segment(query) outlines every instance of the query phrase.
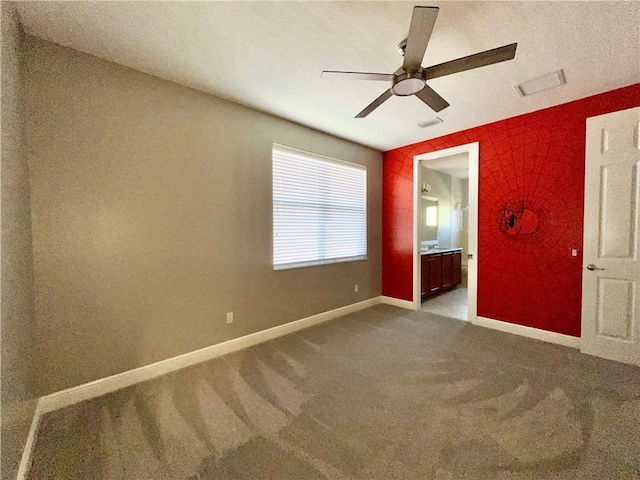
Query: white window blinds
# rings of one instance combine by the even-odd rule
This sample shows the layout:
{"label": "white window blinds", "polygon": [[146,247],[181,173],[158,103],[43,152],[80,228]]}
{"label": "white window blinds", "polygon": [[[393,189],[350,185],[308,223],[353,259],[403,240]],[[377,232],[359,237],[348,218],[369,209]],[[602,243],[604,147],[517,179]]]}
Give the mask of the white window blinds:
{"label": "white window blinds", "polygon": [[366,226],[366,167],[336,160],[278,145],[273,145],[273,264],[275,270],[330,263],[365,259],[367,251]]}

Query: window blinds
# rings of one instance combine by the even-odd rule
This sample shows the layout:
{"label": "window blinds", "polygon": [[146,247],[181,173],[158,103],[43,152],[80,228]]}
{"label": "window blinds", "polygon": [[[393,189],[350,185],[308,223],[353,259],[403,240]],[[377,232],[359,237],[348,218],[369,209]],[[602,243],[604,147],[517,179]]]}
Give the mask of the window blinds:
{"label": "window blinds", "polygon": [[366,167],[336,160],[278,145],[273,145],[273,264],[275,270],[346,261],[365,259],[367,251],[366,224]]}

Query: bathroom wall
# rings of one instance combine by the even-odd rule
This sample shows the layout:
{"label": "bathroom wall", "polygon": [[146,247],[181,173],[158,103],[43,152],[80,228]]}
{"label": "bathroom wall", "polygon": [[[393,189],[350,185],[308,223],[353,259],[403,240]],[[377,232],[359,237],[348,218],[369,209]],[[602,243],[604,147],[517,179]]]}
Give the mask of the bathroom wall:
{"label": "bathroom wall", "polygon": [[450,215],[450,224],[451,248],[458,247],[463,248],[463,238],[469,235],[461,229],[466,226],[462,220],[461,216],[463,213],[463,207],[465,204],[463,179],[451,176],[450,175],[451,187],[451,198],[450,202],[451,206]]}
{"label": "bathroom wall", "polygon": [[[420,184],[430,184],[430,191],[422,195],[438,199],[438,215],[437,240],[440,248],[463,248],[463,263],[466,263],[466,251],[468,247],[468,216],[467,211],[463,211],[462,207],[468,204],[468,180],[455,177],[439,171],[422,166],[420,172]],[[435,227],[426,227],[426,207],[427,201],[421,197],[420,202],[419,218],[420,241],[433,240]]]}
{"label": "bathroom wall", "polygon": [[[438,199],[438,214],[437,237],[438,243],[441,248],[447,248],[451,247],[451,176],[445,174],[441,172],[421,166],[420,183],[429,184],[431,187],[430,191],[424,195]],[[419,223],[420,229],[420,241],[428,240],[432,239],[432,231],[433,227],[426,227],[426,204],[425,200],[421,198],[420,203]]]}
{"label": "bathroom wall", "polygon": [[[462,211],[461,219],[462,221],[462,226],[460,234],[460,243],[457,245],[463,249],[462,264],[467,265],[468,242],[469,234],[469,211],[468,208]],[[469,202],[469,179],[460,179],[461,185],[461,202],[463,206],[468,206]]]}

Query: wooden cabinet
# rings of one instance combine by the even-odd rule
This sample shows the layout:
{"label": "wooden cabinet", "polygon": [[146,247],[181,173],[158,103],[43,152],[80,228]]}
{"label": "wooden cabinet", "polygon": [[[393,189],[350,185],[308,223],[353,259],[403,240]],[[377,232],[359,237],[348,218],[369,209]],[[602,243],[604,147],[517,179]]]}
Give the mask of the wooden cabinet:
{"label": "wooden cabinet", "polygon": [[443,254],[442,255],[442,288],[445,289],[451,288],[453,285],[453,252],[448,252]]}
{"label": "wooden cabinet", "polygon": [[421,255],[421,295],[423,298],[429,295],[429,255]]}
{"label": "wooden cabinet", "polygon": [[461,251],[455,251],[451,252],[422,254],[421,259],[421,295],[423,300],[438,293],[452,289],[461,283]]}
{"label": "wooden cabinet", "polygon": [[429,295],[435,294],[441,290],[442,286],[442,256],[438,254],[428,255],[429,271]]}
{"label": "wooden cabinet", "polygon": [[457,286],[462,283],[462,252],[454,252],[452,256],[453,256],[453,284]]}

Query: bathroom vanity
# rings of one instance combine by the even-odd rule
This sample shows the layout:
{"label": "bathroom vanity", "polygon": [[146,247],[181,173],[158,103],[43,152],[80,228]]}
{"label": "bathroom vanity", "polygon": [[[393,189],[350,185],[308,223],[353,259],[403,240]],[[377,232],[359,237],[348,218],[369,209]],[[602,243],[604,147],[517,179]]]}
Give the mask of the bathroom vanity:
{"label": "bathroom vanity", "polygon": [[422,300],[454,288],[462,283],[462,249],[458,248],[438,249],[425,250],[421,252],[421,294]]}

